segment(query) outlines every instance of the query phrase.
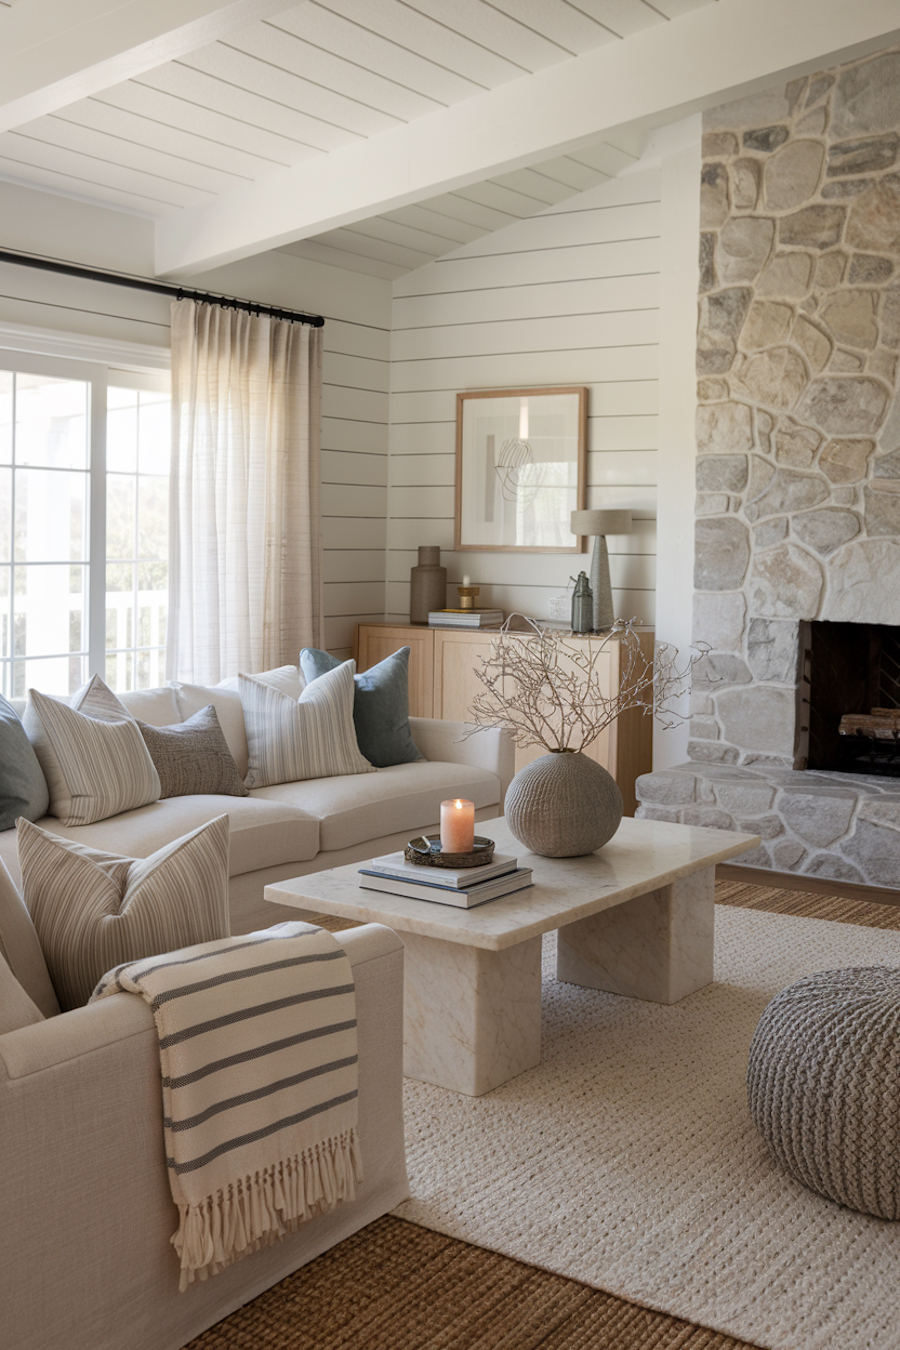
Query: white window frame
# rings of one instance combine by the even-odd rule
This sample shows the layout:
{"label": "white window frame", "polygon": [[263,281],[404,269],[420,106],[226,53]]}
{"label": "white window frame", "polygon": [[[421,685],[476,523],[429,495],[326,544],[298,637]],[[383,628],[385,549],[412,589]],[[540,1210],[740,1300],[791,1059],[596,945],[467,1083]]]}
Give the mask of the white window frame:
{"label": "white window frame", "polygon": [[85,381],[89,385],[88,540],[87,558],[88,576],[87,650],[88,676],[106,674],[106,460],[107,389],[117,387],[170,392],[170,354],[168,350],[88,336],[71,335],[14,325],[0,325],[0,370]]}

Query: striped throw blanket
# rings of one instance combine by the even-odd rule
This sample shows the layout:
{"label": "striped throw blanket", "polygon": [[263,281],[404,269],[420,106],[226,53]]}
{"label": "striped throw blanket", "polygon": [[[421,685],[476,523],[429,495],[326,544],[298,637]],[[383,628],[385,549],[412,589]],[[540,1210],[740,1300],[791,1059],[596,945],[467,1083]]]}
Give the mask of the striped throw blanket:
{"label": "striped throw blanket", "polygon": [[181,1221],[172,1239],[181,1260],[180,1288],[213,1275],[244,1254],[275,1241],[304,1220],[353,1198],[363,1173],[357,1133],[357,1044],[354,983],[348,959],[331,933],[298,921],[256,933],[214,941],[120,966],[103,977],[92,999],[120,992],[139,993],[152,1007],[159,1037],[163,1091],[164,1133],[170,1184]]}

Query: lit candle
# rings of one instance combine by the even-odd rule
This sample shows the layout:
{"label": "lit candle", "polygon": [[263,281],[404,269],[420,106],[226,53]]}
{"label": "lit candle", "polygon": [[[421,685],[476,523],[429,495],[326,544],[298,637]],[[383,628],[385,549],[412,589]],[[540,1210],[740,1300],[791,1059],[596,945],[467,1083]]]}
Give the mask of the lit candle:
{"label": "lit candle", "polygon": [[471,853],[474,848],[474,803],[463,799],[454,799],[441,802],[440,832],[441,852],[446,853]]}

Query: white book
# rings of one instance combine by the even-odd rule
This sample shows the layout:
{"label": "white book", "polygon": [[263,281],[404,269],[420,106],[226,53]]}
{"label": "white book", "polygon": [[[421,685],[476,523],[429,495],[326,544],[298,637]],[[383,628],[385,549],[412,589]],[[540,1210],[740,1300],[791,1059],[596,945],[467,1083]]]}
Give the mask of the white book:
{"label": "white book", "polygon": [[407,861],[402,850],[370,860],[366,866],[366,870],[403,879],[437,885],[450,889],[466,889],[503,874],[516,870],[517,860],[514,856],[495,854],[491,863],[469,868],[449,868],[429,866]]}
{"label": "white book", "polygon": [[374,873],[366,869],[360,869],[360,886],[364,888],[431,902],[465,908],[471,908],[527,887],[532,884],[532,871],[528,868],[523,868],[464,890],[458,890],[425,883],[414,882]]}
{"label": "white book", "polygon": [[429,625],[469,628],[476,628],[499,625],[503,622],[504,616],[503,611],[483,611],[463,613],[456,613],[440,611],[429,613],[428,619]]}

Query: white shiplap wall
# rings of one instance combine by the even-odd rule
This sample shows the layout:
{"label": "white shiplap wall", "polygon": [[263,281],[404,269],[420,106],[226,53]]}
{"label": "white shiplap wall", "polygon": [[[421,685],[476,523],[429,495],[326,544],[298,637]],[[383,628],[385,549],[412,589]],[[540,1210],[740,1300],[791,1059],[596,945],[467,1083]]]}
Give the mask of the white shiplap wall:
{"label": "white shiplap wall", "polygon": [[608,539],[616,614],[654,623],[659,289],[660,174],[652,169],[608,182],[464,247],[394,282],[387,541],[387,611],[397,623],[408,617],[409,574],[419,544],[439,544],[448,573],[450,604],[464,573],[482,587],[478,604],[547,617],[549,598],[566,591],[569,577],[588,565],[588,555],[454,552],[455,393],[466,390],[528,386],[585,385],[589,388],[588,507],[631,507],[635,513],[632,533]]}
{"label": "white shiplap wall", "polygon": [[[324,314],[322,447],[325,643],[338,657],[350,656],[356,622],[384,616],[388,396],[390,345],[390,282],[275,252],[185,281],[186,285]],[[153,276],[153,226],[146,219],[0,182],[0,246],[82,264],[146,276]],[[8,265],[0,265],[0,323],[142,344],[165,351],[169,344],[169,303],[166,298]]]}

